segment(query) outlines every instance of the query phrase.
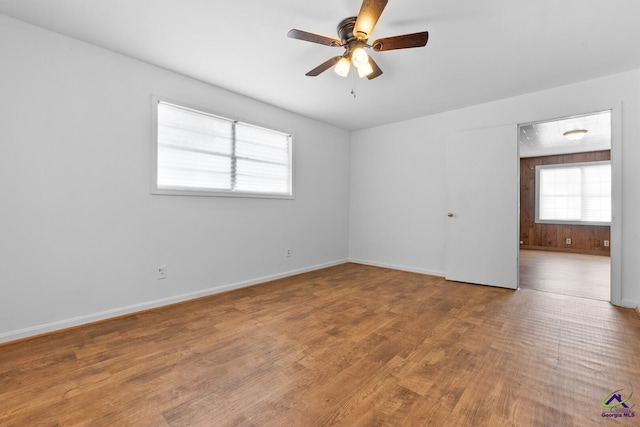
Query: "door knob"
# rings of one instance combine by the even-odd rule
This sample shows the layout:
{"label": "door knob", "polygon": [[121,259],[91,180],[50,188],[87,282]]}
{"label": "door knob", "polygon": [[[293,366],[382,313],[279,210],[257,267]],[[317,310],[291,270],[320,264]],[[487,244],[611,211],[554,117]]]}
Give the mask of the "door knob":
{"label": "door knob", "polygon": [[454,216],[453,212],[448,212],[447,215],[449,217],[453,217]]}

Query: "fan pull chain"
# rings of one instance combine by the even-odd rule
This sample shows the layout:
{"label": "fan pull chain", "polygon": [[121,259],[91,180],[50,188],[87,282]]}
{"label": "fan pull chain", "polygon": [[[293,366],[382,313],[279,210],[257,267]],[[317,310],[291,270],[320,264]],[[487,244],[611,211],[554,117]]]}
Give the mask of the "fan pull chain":
{"label": "fan pull chain", "polygon": [[352,81],[352,87],[351,94],[352,94],[354,99],[356,99],[356,76],[355,78],[356,71],[352,69],[351,71]]}

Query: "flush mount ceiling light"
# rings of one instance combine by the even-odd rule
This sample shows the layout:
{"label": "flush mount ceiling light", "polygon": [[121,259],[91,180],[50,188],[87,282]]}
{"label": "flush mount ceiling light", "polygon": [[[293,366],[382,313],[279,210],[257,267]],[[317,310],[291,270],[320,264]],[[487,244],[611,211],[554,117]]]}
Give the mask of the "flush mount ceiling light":
{"label": "flush mount ceiling light", "polygon": [[588,131],[589,130],[583,129],[574,129],[576,130],[571,130],[563,133],[564,136],[568,139],[572,141],[576,141],[581,139],[585,136]]}

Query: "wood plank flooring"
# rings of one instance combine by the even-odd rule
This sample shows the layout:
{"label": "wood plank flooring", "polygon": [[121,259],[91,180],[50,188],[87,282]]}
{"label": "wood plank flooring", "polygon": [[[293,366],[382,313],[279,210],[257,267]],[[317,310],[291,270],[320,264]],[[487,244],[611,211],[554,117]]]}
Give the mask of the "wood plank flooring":
{"label": "wood plank flooring", "polygon": [[[518,291],[450,282],[436,277],[354,264],[343,265],[0,347],[0,426],[423,426],[593,426],[604,425],[602,399],[617,389],[624,393],[640,390],[640,319],[634,310],[616,308],[606,302],[523,289]],[[638,425],[640,392],[628,402],[637,417],[605,420],[616,426]]]}
{"label": "wood plank flooring", "polygon": [[606,301],[610,301],[610,260],[609,256],[604,256],[534,250],[526,250],[520,249],[520,288],[529,289],[595,299]]}

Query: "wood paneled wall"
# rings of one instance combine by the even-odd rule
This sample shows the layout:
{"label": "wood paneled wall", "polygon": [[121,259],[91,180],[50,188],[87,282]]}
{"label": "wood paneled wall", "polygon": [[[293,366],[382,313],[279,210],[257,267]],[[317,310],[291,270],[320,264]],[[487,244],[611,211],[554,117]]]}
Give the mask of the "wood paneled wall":
{"label": "wood paneled wall", "polygon": [[[610,150],[603,151],[527,158],[520,159],[520,248],[553,250],[591,254],[610,255],[610,247],[604,247],[604,240],[610,240],[610,226],[568,225],[542,224],[535,223],[535,167],[539,165],[610,160]],[[571,238],[571,245],[565,243],[567,238]]]}

